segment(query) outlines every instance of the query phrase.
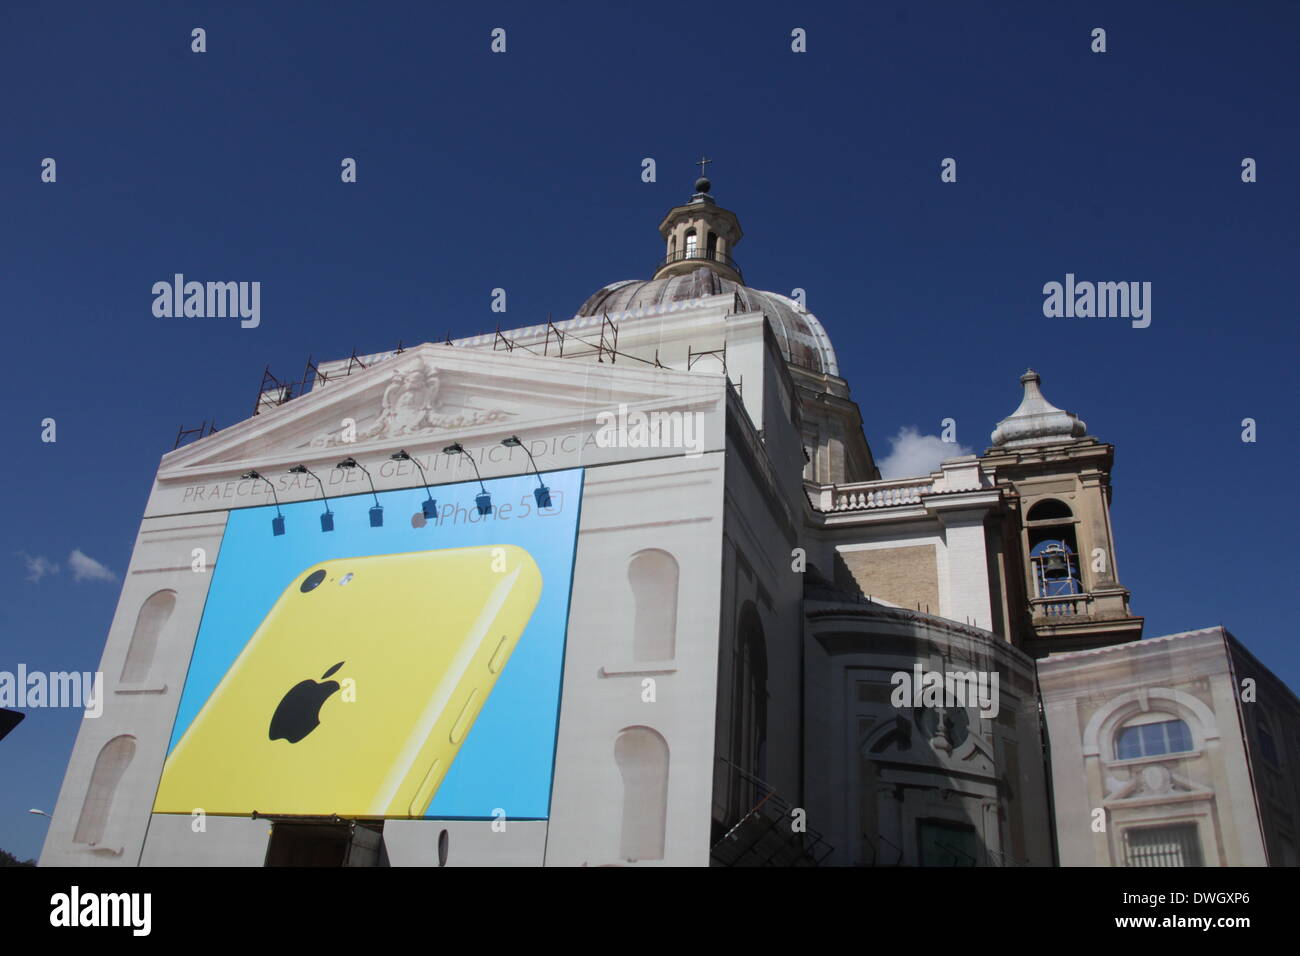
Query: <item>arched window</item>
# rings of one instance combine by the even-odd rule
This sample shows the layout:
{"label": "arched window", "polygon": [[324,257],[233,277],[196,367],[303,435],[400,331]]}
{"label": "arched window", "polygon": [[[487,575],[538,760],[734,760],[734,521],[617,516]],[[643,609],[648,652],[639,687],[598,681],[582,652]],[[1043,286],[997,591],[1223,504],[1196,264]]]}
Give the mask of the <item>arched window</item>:
{"label": "arched window", "polygon": [[1146,723],[1161,723],[1176,720],[1182,720],[1190,730],[1192,749],[1198,749],[1220,738],[1218,720],[1213,710],[1195,695],[1145,681],[1142,687],[1126,691],[1110,699],[1096,709],[1085,726],[1082,741],[1083,755],[1109,759],[1118,752],[1118,739],[1125,728],[1136,727]]}
{"label": "arched window", "polygon": [[[1032,505],[1026,514],[1025,520],[1034,582],[1034,597],[1045,598],[1081,594],[1084,590],[1072,510],[1064,502],[1054,499],[1043,499]],[[1047,613],[1074,613],[1073,604],[1048,605]]]}
{"label": "arched window", "polygon": [[176,603],[176,592],[172,590],[159,590],[146,599],[139,612],[121,675],[122,683],[141,683],[148,677],[160,636],[174,610]]}
{"label": "arched window", "polygon": [[731,803],[732,823],[737,822],[766,795],[761,782],[766,779],[768,696],[767,686],[768,666],[765,635],[758,612],[752,602],[746,602],[740,613],[734,647],[731,742],[732,798]]}
{"label": "arched window", "polygon": [[96,761],[73,839],[75,843],[97,845],[102,841],[117,788],[134,755],[136,744],[135,738],[129,735],[122,735],[108,741],[101,750]]}
{"label": "arched window", "polygon": [[1115,759],[1124,760],[1193,751],[1193,738],[1187,722],[1167,714],[1155,713],[1145,713],[1126,722],[1117,732],[1115,738]]}
{"label": "arched window", "polygon": [[1044,499],[1034,504],[1029,510],[1025,520],[1032,522],[1049,519],[1073,519],[1072,510],[1065,503],[1055,499]]}
{"label": "arched window", "polygon": [[697,250],[697,236],[695,228],[689,228],[685,234],[685,258],[695,258]]}
{"label": "arched window", "polygon": [[716,259],[718,242],[718,238],[716,234],[709,230],[706,237],[706,254],[709,259]]}
{"label": "arched window", "polygon": [[668,552],[657,549],[646,549],[634,555],[628,566],[628,577],[634,598],[633,659],[637,662],[668,661],[674,658],[679,576],[678,562]]}
{"label": "arched window", "polygon": [[659,733],[649,727],[635,726],[621,730],[615,742],[615,759],[622,777],[623,795],[620,846],[620,858],[630,861],[663,859],[665,842],[669,759],[668,745]]}

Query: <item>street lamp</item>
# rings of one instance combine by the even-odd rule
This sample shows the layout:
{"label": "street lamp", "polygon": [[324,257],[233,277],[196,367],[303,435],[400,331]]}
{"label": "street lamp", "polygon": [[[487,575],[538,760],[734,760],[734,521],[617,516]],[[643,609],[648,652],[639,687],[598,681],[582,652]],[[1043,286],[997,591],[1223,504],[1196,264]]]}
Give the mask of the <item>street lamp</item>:
{"label": "street lamp", "polygon": [[352,457],[348,457],[335,466],[340,469],[349,469],[359,468],[366,476],[370,484],[375,504],[369,511],[369,519],[371,527],[381,527],[383,523],[383,508],[378,499],[373,480],[368,470]]}
{"label": "street lamp", "polygon": [[390,456],[391,460],[402,461],[410,461],[418,469],[428,497],[422,504],[423,517],[430,520],[436,518],[436,502],[433,498],[424,472],[418,460],[409,455],[404,449]]}
{"label": "street lamp", "polygon": [[529,450],[515,434],[502,440],[501,444],[507,447],[520,447],[529,458],[539,482],[539,487],[533,493],[539,509],[551,507],[551,499],[549,489],[543,483],[534,459]]}
{"label": "street lamp", "polygon": [[274,484],[255,470],[250,470],[242,475],[241,479],[261,480],[268,484],[271,489],[278,515],[272,519],[273,536],[279,536],[285,534],[285,520],[280,508]]}
{"label": "street lamp", "polygon": [[325,507],[325,511],[320,517],[322,532],[329,532],[334,530],[334,516],[329,507],[328,499],[324,491],[322,482],[316,474],[302,464],[298,464],[289,469],[290,473],[297,474],[308,474],[317,480]]}
{"label": "street lamp", "polygon": [[444,453],[450,455],[464,455],[471,463],[481,487],[481,493],[476,496],[477,510],[482,515],[491,514],[492,510],[491,497],[482,481],[475,461],[458,441],[444,448]]}

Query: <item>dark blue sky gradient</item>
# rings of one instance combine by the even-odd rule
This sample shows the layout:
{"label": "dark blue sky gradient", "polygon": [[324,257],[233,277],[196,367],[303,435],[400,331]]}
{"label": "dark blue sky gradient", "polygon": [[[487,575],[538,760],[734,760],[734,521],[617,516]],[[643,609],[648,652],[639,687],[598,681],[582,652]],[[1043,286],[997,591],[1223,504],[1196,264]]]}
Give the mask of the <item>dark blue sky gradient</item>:
{"label": "dark blue sky gradient", "polygon": [[[238,3],[33,4],[9,1],[0,17],[0,276],[5,322],[3,443],[8,455],[0,669],[95,669],[121,584],[73,580],[65,560],[75,547],[123,574],[156,466],[182,424],[231,424],[250,414],[263,368],[298,379],[308,354],[331,359],[495,328],[489,290],[508,289],[508,327],[568,316],[601,284],[649,275],[663,250],[655,228],[667,208],[689,197],[698,154],[708,152],[717,201],[738,213],[747,236],[735,251],[751,286],[785,292],[801,286],[832,339],[879,458],[902,425],[933,434],[952,416],[961,442],[983,451],[994,424],[1016,407],[1023,368],[1039,368],[1047,396],[1117,447],[1113,517],[1119,569],[1150,636],[1223,623],[1294,687],[1300,686],[1293,611],[1298,567],[1290,496],[1300,460],[1295,449],[1300,138],[1296,125],[1298,7],[1292,3],[695,3],[618,4]],[[35,710],[0,747],[0,846],[25,857],[38,854],[45,824],[27,808],[52,810],[80,716]],[[150,286],[178,271],[194,279],[262,282],[262,327],[243,331],[234,319],[154,319]],[[1153,282],[1153,324],[1142,331],[1119,319],[1044,319],[1041,287],[1070,271],[1081,279]],[[61,573],[30,582],[18,551],[65,563]],[[359,183],[339,183],[343,156],[359,160]],[[508,53],[489,54],[489,31],[507,28]],[[208,30],[208,53],[188,52],[192,27]],[[939,183],[939,161],[957,158],[958,183]],[[1090,30],[1107,28],[1109,53],[1090,53]],[[39,442],[42,418],[58,419],[58,444]],[[809,53],[790,53],[791,28],[807,29]],[[38,181],[44,156],[57,158],[58,184]],[[1259,183],[1239,181],[1244,156],[1259,161]],[[1259,442],[1242,444],[1240,420],[1258,419]],[[640,182],[640,160],[657,159],[658,183]]]}

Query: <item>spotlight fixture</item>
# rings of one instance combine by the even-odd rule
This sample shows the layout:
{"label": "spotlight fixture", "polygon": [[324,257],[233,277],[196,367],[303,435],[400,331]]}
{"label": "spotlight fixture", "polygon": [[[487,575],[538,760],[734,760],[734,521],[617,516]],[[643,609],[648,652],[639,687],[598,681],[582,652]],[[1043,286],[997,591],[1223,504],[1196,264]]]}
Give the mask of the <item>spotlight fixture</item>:
{"label": "spotlight fixture", "polygon": [[409,461],[415,465],[421,476],[428,497],[422,504],[423,516],[427,519],[434,519],[436,515],[436,502],[433,498],[426,477],[418,460],[409,455],[404,449],[390,456],[391,460],[402,461]]}
{"label": "spotlight fixture", "polygon": [[383,508],[379,502],[372,478],[368,470],[351,456],[336,464],[336,468],[345,469],[359,468],[366,476],[370,484],[375,501],[375,505],[369,510],[369,518],[371,527],[381,527],[383,523]]}
{"label": "spotlight fixture", "polygon": [[474,469],[476,477],[480,484],[481,492],[476,497],[477,510],[482,515],[487,515],[492,513],[491,497],[483,483],[475,461],[458,441],[444,448],[444,453],[450,455],[464,455],[470,462]]}
{"label": "spotlight fixture", "polygon": [[329,506],[328,498],[325,494],[322,482],[316,474],[301,463],[290,468],[289,472],[293,474],[309,474],[317,481],[325,507],[325,512],[321,514],[320,519],[322,532],[330,532],[334,530],[334,516]]}
{"label": "spotlight fixture", "polygon": [[538,508],[548,508],[552,505],[549,488],[544,485],[534,459],[530,452],[516,434],[502,440],[501,444],[507,447],[520,447],[529,458],[539,482],[539,487],[533,492]]}
{"label": "spotlight fixture", "polygon": [[255,470],[251,470],[241,475],[241,479],[248,480],[260,480],[266,482],[271,489],[277,512],[277,516],[272,519],[273,536],[282,536],[285,532],[285,520],[280,508],[274,484]]}

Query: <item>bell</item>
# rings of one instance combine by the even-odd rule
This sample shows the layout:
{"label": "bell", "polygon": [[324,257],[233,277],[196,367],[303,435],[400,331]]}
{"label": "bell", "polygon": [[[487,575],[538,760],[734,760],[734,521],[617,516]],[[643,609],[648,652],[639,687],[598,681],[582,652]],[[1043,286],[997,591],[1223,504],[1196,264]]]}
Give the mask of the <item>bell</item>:
{"label": "bell", "polygon": [[1053,576],[1063,576],[1068,574],[1068,567],[1066,556],[1063,552],[1055,551],[1044,554],[1042,567],[1044,575]]}

